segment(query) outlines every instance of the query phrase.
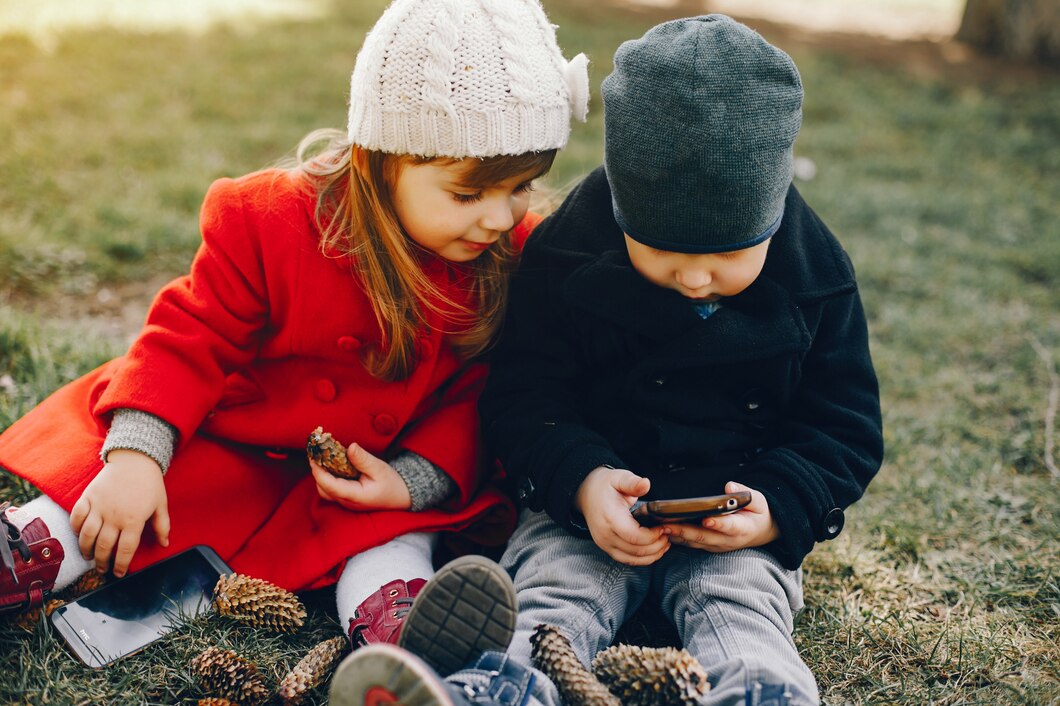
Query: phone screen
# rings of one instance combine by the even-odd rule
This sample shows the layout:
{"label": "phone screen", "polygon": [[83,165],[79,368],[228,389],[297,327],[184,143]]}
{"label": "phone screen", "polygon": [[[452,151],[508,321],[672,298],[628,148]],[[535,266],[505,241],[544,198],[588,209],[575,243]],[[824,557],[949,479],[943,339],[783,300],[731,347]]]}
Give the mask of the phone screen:
{"label": "phone screen", "polygon": [[210,547],[197,546],[102,587],[56,609],[51,616],[51,621],[71,650],[86,665],[97,668],[105,666],[123,656],[136,652],[168,632],[182,622],[212,609],[212,593],[220,574],[232,572]]}

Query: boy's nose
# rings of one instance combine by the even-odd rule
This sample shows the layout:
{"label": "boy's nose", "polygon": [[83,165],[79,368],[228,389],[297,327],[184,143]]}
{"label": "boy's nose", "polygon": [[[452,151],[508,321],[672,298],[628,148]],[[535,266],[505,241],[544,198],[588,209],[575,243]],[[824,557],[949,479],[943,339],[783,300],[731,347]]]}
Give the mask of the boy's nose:
{"label": "boy's nose", "polygon": [[698,268],[679,269],[675,274],[676,281],[683,287],[689,290],[695,290],[710,284],[712,280],[711,272],[708,269]]}

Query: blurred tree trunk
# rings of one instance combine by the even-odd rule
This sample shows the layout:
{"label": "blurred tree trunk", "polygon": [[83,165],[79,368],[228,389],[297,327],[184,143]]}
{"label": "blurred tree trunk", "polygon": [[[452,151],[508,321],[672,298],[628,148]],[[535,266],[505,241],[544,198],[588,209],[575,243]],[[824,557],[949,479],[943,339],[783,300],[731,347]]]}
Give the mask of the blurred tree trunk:
{"label": "blurred tree trunk", "polygon": [[1060,0],[966,0],[965,11],[956,38],[982,50],[1008,57],[1056,65],[1060,63]]}

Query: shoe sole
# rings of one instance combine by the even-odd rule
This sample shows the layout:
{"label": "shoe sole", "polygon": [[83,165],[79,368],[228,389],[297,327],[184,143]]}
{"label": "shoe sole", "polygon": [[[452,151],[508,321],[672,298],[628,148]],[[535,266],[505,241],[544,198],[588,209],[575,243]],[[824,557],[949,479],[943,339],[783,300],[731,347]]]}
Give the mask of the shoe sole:
{"label": "shoe sole", "polygon": [[517,609],[515,589],[510,577],[499,565],[483,557],[471,555],[459,558],[445,565],[427,583],[416,598],[402,628],[397,644],[418,656],[440,675],[445,677],[466,666],[487,650],[505,652],[514,634]]}
{"label": "shoe sole", "polygon": [[453,702],[446,693],[442,681],[428,666],[415,656],[406,651],[387,643],[377,643],[361,647],[343,660],[333,675],[327,702],[333,706],[432,706],[454,706]]}

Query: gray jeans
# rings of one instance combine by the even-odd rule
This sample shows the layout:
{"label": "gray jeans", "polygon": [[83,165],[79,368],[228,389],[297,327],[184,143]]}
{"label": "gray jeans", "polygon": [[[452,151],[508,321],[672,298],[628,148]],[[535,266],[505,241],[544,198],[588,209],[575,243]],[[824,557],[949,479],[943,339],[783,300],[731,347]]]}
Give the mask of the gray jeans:
{"label": "gray jeans", "polygon": [[[514,579],[520,605],[516,633],[507,653],[520,662],[530,665],[531,649],[529,638],[538,624],[556,625],[569,639],[580,660],[588,666],[595,655],[610,645],[622,623],[636,611],[652,588],[661,599],[663,612],[671,618],[685,648],[698,659],[708,673],[711,689],[700,702],[704,706],[795,704],[800,706],[820,703],[815,678],[799,656],[791,636],[793,613],[802,607],[801,571],[786,571],[770,554],[752,549],[717,554],[675,546],[652,566],[632,567],[615,562],[589,539],[574,538],[544,514],[525,510],[501,562]],[[562,703],[554,686],[538,671],[533,697],[541,704],[556,706]],[[787,700],[776,695],[788,691]]]}

